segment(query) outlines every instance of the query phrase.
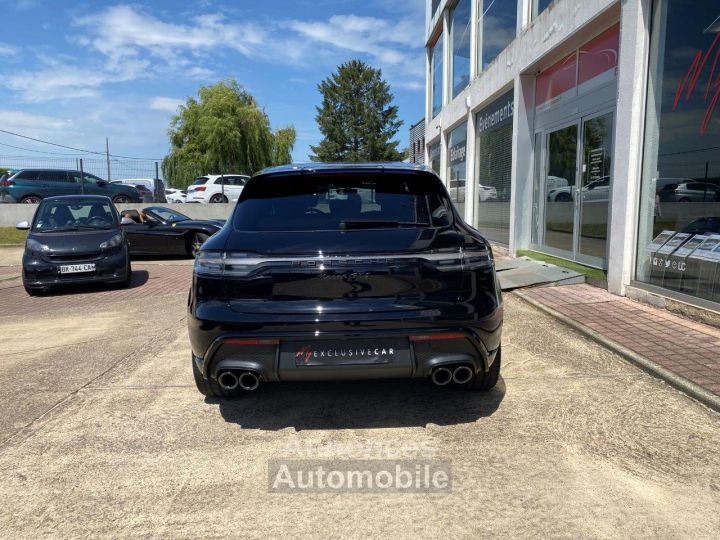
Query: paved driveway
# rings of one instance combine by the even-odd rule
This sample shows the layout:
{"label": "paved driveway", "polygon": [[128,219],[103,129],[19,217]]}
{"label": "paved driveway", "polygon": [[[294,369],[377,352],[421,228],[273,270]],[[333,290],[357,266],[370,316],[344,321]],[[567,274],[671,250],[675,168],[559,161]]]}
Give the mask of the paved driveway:
{"label": "paved driveway", "polygon": [[[129,291],[95,292],[38,299],[29,312],[21,296],[0,311],[0,328],[5,354],[0,370],[0,535],[4,537],[67,536],[117,537],[130,535],[168,537],[365,536],[487,537],[510,536],[615,537],[715,537],[720,527],[720,416],[649,376],[509,295],[507,302],[503,379],[492,393],[484,395],[435,388],[423,381],[269,385],[247,398],[233,402],[202,399],[193,386],[184,316],[189,267],[146,264],[147,283]],[[453,461],[453,491],[447,494],[276,494],[267,492],[267,461],[274,458],[343,460],[350,459],[436,459]],[[17,304],[13,315],[4,311]]]}

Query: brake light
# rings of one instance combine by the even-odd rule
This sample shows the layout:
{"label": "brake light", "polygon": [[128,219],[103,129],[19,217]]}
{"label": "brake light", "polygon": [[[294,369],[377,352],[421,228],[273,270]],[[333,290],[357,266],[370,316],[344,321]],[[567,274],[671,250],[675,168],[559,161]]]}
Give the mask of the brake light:
{"label": "brake light", "polygon": [[434,341],[449,340],[462,339],[466,339],[465,333],[457,332],[446,332],[444,333],[439,333],[424,335],[418,335],[410,336],[410,341],[413,342]]}
{"label": "brake light", "polygon": [[249,338],[230,338],[224,340],[224,343],[228,345],[243,345],[248,346],[271,345],[279,345],[279,339],[271,339]]}
{"label": "brake light", "polygon": [[0,181],[0,187],[9,187],[15,184],[13,183],[15,182],[8,180],[2,180],[4,181]]}
{"label": "brake light", "polygon": [[194,191],[198,192],[202,192],[206,191],[207,188],[205,186],[195,187]]}

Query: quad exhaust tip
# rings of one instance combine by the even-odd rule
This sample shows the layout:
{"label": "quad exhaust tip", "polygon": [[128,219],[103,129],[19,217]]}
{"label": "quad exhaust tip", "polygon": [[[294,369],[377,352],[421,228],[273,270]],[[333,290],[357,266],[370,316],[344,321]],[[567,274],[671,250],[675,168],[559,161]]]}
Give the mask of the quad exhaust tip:
{"label": "quad exhaust tip", "polygon": [[235,390],[238,386],[239,382],[237,376],[233,372],[229,371],[223,371],[218,377],[218,383],[224,390],[229,391]]}
{"label": "quad exhaust tip", "polygon": [[431,372],[431,379],[434,384],[438,386],[445,386],[453,382],[456,384],[463,385],[468,383],[474,378],[474,372],[470,366],[466,365],[450,365],[438,367]]}
{"label": "quad exhaust tip", "polygon": [[473,377],[473,370],[468,366],[462,365],[455,368],[453,372],[453,381],[457,384],[465,384],[471,381]]}
{"label": "quad exhaust tip", "polygon": [[444,367],[439,367],[432,372],[431,377],[433,383],[438,386],[445,386],[452,382],[453,378],[453,373],[448,368]]}
{"label": "quad exhaust tip", "polygon": [[230,371],[223,371],[218,376],[218,383],[224,391],[233,391],[239,387],[246,391],[251,391],[255,390],[259,387],[261,380],[259,376],[254,372],[248,371],[237,373]]}
{"label": "quad exhaust tip", "polygon": [[260,383],[260,379],[256,373],[248,371],[242,373],[238,378],[238,383],[241,388],[246,391],[251,391],[255,390],[259,387]]}

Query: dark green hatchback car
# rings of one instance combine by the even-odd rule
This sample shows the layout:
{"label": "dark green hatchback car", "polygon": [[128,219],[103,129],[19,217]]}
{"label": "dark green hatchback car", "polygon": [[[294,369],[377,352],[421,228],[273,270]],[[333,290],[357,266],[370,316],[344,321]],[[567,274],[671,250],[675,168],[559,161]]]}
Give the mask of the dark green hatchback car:
{"label": "dark green hatchback car", "polygon": [[45,198],[53,196],[72,195],[101,195],[109,197],[115,203],[137,203],[142,202],[142,197],[134,187],[121,184],[112,184],[90,173],[71,170],[49,169],[23,169],[17,171],[10,177],[0,181],[0,202],[36,204]]}

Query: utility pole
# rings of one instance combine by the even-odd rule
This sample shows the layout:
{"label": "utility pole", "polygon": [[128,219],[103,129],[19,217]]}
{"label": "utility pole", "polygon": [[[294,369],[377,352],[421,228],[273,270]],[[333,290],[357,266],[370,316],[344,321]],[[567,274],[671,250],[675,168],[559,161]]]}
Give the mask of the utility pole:
{"label": "utility pole", "polygon": [[107,136],[106,139],[106,152],[107,172],[107,182],[110,183],[111,181],[111,171],[110,167],[109,150],[109,142]]}

